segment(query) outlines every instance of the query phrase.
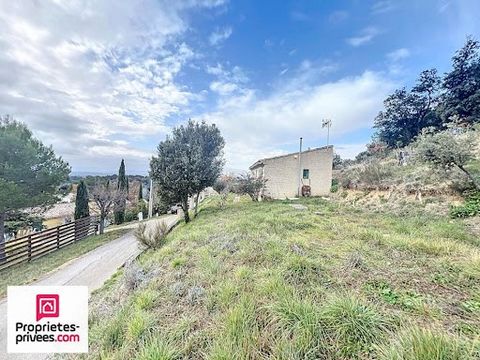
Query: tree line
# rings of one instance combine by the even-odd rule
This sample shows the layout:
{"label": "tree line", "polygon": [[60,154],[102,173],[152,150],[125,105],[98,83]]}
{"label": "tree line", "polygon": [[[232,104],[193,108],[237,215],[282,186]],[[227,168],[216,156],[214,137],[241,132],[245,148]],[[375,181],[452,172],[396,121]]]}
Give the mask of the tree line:
{"label": "tree line", "polygon": [[455,53],[452,59],[452,69],[441,77],[436,69],[429,69],[421,72],[414,86],[409,91],[405,88],[398,89],[384,100],[384,110],[380,111],[374,121],[374,126],[377,130],[373,140],[374,144],[379,142],[384,144],[389,148],[406,147],[418,137],[424,129],[428,128],[440,131],[452,124],[463,126],[468,126],[480,122],[480,42],[472,37],[468,37],[464,46]]}

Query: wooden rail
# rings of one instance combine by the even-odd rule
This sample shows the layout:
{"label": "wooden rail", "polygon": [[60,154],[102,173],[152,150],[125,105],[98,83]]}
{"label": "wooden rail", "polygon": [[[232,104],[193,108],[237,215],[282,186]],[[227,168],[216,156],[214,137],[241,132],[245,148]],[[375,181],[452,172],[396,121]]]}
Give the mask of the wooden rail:
{"label": "wooden rail", "polygon": [[80,219],[57,227],[34,233],[12,240],[5,242],[4,254],[0,251],[0,271],[23,262],[28,262],[81,240],[88,236],[95,234],[98,228],[99,218],[95,216]]}

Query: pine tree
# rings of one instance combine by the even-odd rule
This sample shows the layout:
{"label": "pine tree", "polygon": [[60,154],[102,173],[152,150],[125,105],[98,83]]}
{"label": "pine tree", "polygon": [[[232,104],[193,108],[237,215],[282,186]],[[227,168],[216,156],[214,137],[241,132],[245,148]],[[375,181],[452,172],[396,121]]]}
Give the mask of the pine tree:
{"label": "pine tree", "polygon": [[75,220],[90,216],[89,215],[89,206],[88,202],[89,200],[87,187],[83,180],[81,180],[77,188],[77,191],[75,205],[75,211],[74,216]]}
{"label": "pine tree", "polygon": [[6,257],[5,250],[5,222],[7,215],[11,214],[18,210],[30,207],[40,206],[55,203],[59,185],[67,179],[70,172],[70,167],[61,157],[57,157],[52,148],[44,145],[34,137],[30,130],[23,124],[7,116],[0,116],[0,262],[5,261]]}
{"label": "pine tree", "polygon": [[124,222],[125,216],[126,201],[127,189],[127,179],[125,173],[125,164],[123,159],[122,159],[119,170],[118,176],[117,189],[119,192],[124,194],[116,201],[114,215],[115,224],[120,224]]}

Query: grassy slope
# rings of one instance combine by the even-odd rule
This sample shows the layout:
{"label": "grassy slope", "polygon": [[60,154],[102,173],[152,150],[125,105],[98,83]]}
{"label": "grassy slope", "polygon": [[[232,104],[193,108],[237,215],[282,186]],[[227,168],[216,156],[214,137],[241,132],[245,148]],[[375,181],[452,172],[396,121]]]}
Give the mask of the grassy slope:
{"label": "grassy slope", "polygon": [[13,267],[4,270],[0,272],[0,298],[6,295],[7,285],[16,286],[30,283],[49,272],[55,269],[68,261],[86,253],[108,242],[125,234],[128,230],[118,230],[100,235],[92,236],[69,246],[28,263],[23,263]]}
{"label": "grassy slope", "polygon": [[[253,203],[249,202],[230,203],[222,212],[211,198],[192,223],[180,226],[168,236],[167,246],[155,252],[146,252],[139,260],[139,268],[127,268],[128,277],[121,272],[93,297],[91,304],[90,357],[110,359],[164,359],[185,358],[228,359],[267,358],[272,359],[363,358],[408,359],[470,359],[480,355],[478,340],[480,333],[480,240],[467,233],[461,222],[429,217],[398,217],[346,208],[318,199],[301,200],[309,210],[295,210],[286,202]],[[142,281],[137,289],[127,288],[125,278]]]}

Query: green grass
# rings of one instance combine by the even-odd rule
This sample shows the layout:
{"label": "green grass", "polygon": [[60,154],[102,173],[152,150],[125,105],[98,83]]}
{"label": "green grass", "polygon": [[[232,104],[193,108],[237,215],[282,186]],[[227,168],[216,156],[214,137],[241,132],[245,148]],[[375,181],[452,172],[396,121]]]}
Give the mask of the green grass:
{"label": "green grass", "polygon": [[104,234],[91,236],[68,246],[58,251],[53,252],[43,257],[37,259],[29,263],[23,263],[4,270],[0,271],[0,298],[6,295],[7,286],[16,286],[28,284],[34,281],[67,262],[94,249],[99,246],[104,244],[125,234],[129,230],[116,230]]}
{"label": "green grass", "polygon": [[423,215],[406,215],[402,217],[344,206],[334,202],[314,198],[298,200],[309,209],[300,212],[291,207],[289,201],[254,203],[242,198],[240,202],[229,201],[225,209],[220,209],[216,198],[209,198],[203,204],[198,217],[188,224],[181,224],[167,236],[166,245],[155,251],[149,250],[140,256],[137,264],[143,269],[144,280],[136,290],[125,291],[121,272],[106,286],[95,293],[91,299],[90,352],[87,358],[200,359],[421,359],[429,360],[472,359],[479,357],[480,319],[480,240],[469,232],[462,220]]}

